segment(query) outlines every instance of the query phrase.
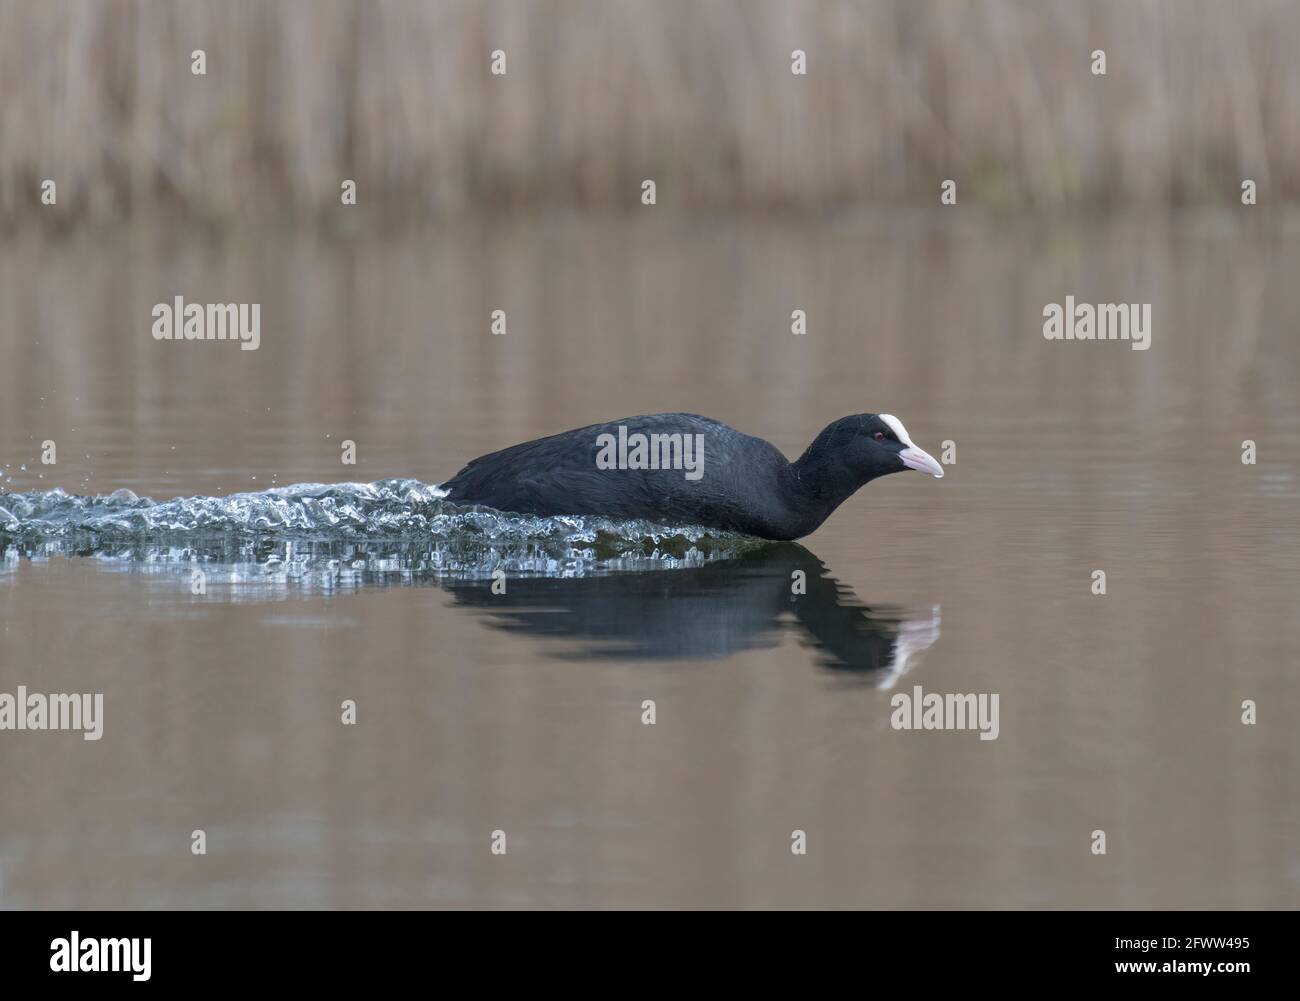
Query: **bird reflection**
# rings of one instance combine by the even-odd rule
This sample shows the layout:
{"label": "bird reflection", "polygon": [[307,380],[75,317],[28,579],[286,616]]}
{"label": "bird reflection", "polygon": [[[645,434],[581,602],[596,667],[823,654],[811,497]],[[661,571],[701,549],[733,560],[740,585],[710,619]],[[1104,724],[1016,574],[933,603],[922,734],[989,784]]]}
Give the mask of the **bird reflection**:
{"label": "bird reflection", "polygon": [[[174,588],[177,576],[188,590],[200,568],[207,577],[203,600],[281,601],[296,593],[334,596],[377,587],[442,587],[456,606],[478,612],[489,626],[517,635],[556,640],[549,653],[572,660],[719,660],[747,650],[776,647],[791,631],[812,650],[817,664],[889,688],[939,636],[939,606],[916,612],[896,607],[863,604],[804,546],[790,542],[757,543],[707,554],[692,549],[693,561],[683,552],[672,562],[633,559],[594,563],[585,552],[587,571],[570,575],[575,553],[564,545],[549,548],[528,543],[496,548],[475,540],[454,544],[443,541],[350,542],[225,538],[168,543],[158,539],[106,544],[94,538],[0,545],[0,576],[22,559],[58,554],[96,558],[105,569],[160,575]],[[503,594],[492,588],[500,567],[510,568]]]}
{"label": "bird reflection", "polygon": [[743,651],[776,646],[790,629],[812,648],[820,666],[860,674],[887,688],[939,637],[939,606],[914,614],[899,608],[863,605],[807,548],[795,543],[775,543],[748,550],[732,558],[669,571],[622,572],[600,576],[511,578],[504,593],[493,593],[491,581],[443,579],[438,584],[450,592],[456,605],[481,612],[490,626],[511,633],[563,641],[554,655],[577,660],[663,660],[724,658]]}

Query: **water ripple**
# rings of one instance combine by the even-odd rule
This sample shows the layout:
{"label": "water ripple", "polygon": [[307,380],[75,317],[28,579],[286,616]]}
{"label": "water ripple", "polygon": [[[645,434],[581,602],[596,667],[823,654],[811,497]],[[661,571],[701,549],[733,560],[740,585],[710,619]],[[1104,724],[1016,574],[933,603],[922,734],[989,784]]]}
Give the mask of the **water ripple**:
{"label": "water ripple", "polygon": [[584,516],[537,517],[450,503],[440,488],[412,479],[389,479],[373,483],[301,484],[221,497],[196,496],[158,502],[121,489],[107,495],[81,496],[58,490],[0,493],[0,544],[10,565],[14,556],[81,555],[130,564],[162,566],[215,564],[288,581],[353,569],[366,576],[423,574],[483,577],[500,570],[512,575],[570,576],[633,569],[670,569],[733,556],[758,540],[701,527]]}

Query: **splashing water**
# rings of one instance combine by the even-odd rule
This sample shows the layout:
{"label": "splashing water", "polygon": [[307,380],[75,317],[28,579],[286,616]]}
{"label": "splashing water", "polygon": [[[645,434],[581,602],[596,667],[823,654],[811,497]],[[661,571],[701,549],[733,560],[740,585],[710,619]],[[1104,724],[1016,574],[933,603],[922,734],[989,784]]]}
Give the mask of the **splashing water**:
{"label": "splashing water", "polygon": [[452,504],[440,488],[411,479],[389,479],[373,483],[301,484],[221,497],[199,496],[157,502],[120,489],[108,495],[82,496],[55,490],[0,494],[0,571],[13,568],[22,556],[78,555],[113,561],[135,570],[217,569],[230,584],[290,585],[326,590],[429,576],[486,578],[501,570],[509,576],[578,576],[627,570],[670,569],[730,558],[762,540],[695,526],[669,526],[646,521],[584,516],[538,517]]}

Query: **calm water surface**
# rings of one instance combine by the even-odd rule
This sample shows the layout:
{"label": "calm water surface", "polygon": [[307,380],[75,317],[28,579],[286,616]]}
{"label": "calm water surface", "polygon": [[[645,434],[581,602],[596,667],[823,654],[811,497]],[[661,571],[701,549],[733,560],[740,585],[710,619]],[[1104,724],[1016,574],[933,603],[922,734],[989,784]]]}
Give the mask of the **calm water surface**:
{"label": "calm water surface", "polygon": [[[960,222],[917,215],[804,225],[551,218],[381,242],[260,234],[204,244],[165,225],[0,245],[0,464],[5,491],[219,497],[299,483],[445,480],[468,458],[517,441],[617,416],[672,409],[705,412],[796,454],[833,418],[865,410],[897,413],[923,449],[954,441],[957,461],[942,481],[905,473],[870,484],[801,545],[763,546],[672,537],[633,546],[588,537],[459,548],[418,529],[371,538],[205,532],[44,539],[0,529],[0,691],[104,692],[104,737],[0,732],[0,907],[913,907],[1292,907],[1300,905],[1300,618],[1300,282],[1300,227],[1285,221]],[[194,302],[261,302],[261,349],[152,340],[150,308],[179,294]],[[1069,294],[1084,302],[1152,302],[1153,347],[1044,341],[1041,309]],[[889,697],[912,689],[1000,694],[1000,736],[892,730]],[[492,596],[483,569],[513,559],[507,596]],[[208,594],[191,594],[192,566],[209,569]],[[807,310],[809,335],[789,334],[792,309]],[[508,311],[507,337],[487,333],[495,308]],[[339,724],[342,700],[357,700],[359,725]],[[507,831],[509,855],[488,852],[492,830]],[[807,831],[808,855],[790,854],[791,830]],[[809,594],[790,599],[793,571],[807,573]],[[192,830],[207,831],[208,855],[189,853]],[[1258,702],[1259,724],[1241,725],[1242,700]],[[40,464],[43,440],[57,441],[58,465]],[[1095,829],[1107,831],[1107,856],[1088,851]],[[1245,438],[1257,441],[1258,465],[1239,461]],[[342,441],[357,443],[357,465],[340,464]],[[1107,595],[1090,593],[1093,570],[1107,572]],[[657,725],[640,723],[644,699],[656,701]]]}

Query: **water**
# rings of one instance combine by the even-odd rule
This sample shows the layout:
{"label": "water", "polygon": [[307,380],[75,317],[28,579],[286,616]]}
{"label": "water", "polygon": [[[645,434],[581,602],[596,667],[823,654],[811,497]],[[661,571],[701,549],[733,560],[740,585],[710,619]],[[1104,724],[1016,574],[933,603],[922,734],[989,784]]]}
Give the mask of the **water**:
{"label": "water", "polygon": [[[32,234],[0,251],[0,691],[103,691],[104,739],[65,734],[0,732],[0,907],[856,906],[1293,907],[1300,903],[1298,587],[1300,230],[1288,219],[1020,220],[894,214],[811,224],[548,217],[385,242],[259,234],[204,243],[160,225],[47,241]],[[830,419],[867,409],[895,413],[932,454],[952,439],[957,460],[942,481],[907,473],[870,484],[801,544],[765,544],[679,525],[507,517],[446,504],[434,488],[469,458],[519,440],[625,414],[702,411],[797,454]],[[180,294],[190,301],[261,301],[261,349],[152,341],[149,309]],[[1044,341],[1042,307],[1064,300],[1152,302],[1152,348]],[[890,697],[912,690],[999,693],[1000,736],[892,730]],[[807,310],[809,335],[789,334],[792,309]],[[495,308],[509,314],[507,337],[487,333]],[[190,855],[192,830],[207,831],[208,855]],[[789,853],[793,829],[808,832],[808,855]],[[1259,724],[1241,725],[1242,699],[1257,701]],[[507,831],[509,855],[489,853],[494,829]],[[344,699],[357,701],[357,726],[339,724]],[[1088,851],[1096,829],[1107,831],[1107,856]],[[1258,464],[1239,461],[1245,438],[1257,441]],[[491,593],[495,568],[507,569],[507,594]],[[1107,572],[1106,596],[1090,593],[1095,569]],[[43,441],[57,442],[57,465],[41,463]],[[356,466],[340,463],[342,442],[356,443]]]}

